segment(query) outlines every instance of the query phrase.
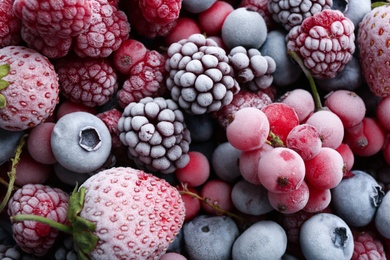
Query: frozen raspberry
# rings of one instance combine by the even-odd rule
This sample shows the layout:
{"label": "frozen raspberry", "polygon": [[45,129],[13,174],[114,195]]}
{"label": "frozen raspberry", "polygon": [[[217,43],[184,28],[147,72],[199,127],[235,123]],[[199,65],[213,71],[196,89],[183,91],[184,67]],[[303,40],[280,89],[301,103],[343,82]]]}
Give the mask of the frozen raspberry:
{"label": "frozen raspberry", "polygon": [[47,0],[15,0],[13,6],[14,11],[16,16],[22,20],[23,24],[31,29],[38,31],[41,35],[46,34],[55,37],[62,37],[66,38],[76,36],[85,31],[90,25],[92,14],[92,7],[89,0],[66,1],[62,0],[53,1]]}
{"label": "frozen raspberry", "polygon": [[26,42],[28,47],[36,50],[44,55],[49,58],[60,58],[66,56],[69,52],[72,46],[73,37],[54,37],[51,35],[41,35],[35,30],[28,27],[23,24],[20,32],[22,39]]}
{"label": "frozen raspberry", "polygon": [[223,107],[218,111],[212,113],[212,116],[217,119],[218,123],[223,127],[226,128],[235,112],[236,112],[242,108],[247,107],[253,107],[257,108],[261,110],[267,105],[273,103],[270,97],[262,91],[259,91],[255,93],[250,91],[245,90],[241,90],[234,96],[232,101],[230,104]]}
{"label": "frozen raspberry", "polygon": [[295,26],[301,25],[304,20],[309,17],[326,9],[330,9],[333,4],[333,0],[292,0],[288,1],[284,0],[269,0],[268,5],[268,9],[272,16],[275,21],[279,23],[288,31]]}
{"label": "frozen raspberry", "polygon": [[118,122],[122,115],[122,112],[114,108],[101,113],[95,115],[99,118],[104,122],[108,129],[111,135],[112,145],[113,148],[115,149],[120,147],[123,146],[122,142],[121,142],[119,137],[120,133],[118,126]]}
{"label": "frozen raspberry", "polygon": [[76,36],[74,50],[77,55],[81,57],[108,57],[111,53],[119,48],[123,41],[129,37],[130,29],[130,25],[128,22],[126,14],[122,11],[112,6],[105,0],[90,0],[93,12],[90,26],[82,33]]}
{"label": "frozen raspberry", "polygon": [[192,34],[189,38],[181,40],[179,42],[171,44],[167,51],[168,57],[166,64],[166,69],[169,73],[166,83],[167,87],[171,94],[173,100],[178,102],[178,105],[187,112],[193,114],[202,114],[217,111],[223,106],[230,104],[234,95],[238,92],[240,88],[234,77],[232,68],[229,63],[229,59],[224,49],[218,46],[214,40],[207,39],[201,34]]}
{"label": "frozen raspberry", "polygon": [[369,233],[365,232],[353,232],[354,244],[354,250],[353,255],[351,259],[353,260],[364,259],[374,259],[383,260],[387,259],[386,256],[382,242],[374,237]]}
{"label": "frozen raspberry", "polygon": [[12,45],[18,45],[21,40],[20,32],[21,28],[21,20],[17,17],[15,15],[13,11],[13,4],[14,0],[4,0],[0,2],[0,29],[1,27],[0,34],[0,47],[4,47]]}
{"label": "frozen raspberry", "polygon": [[[54,221],[64,224],[67,222],[67,218],[68,201],[69,197],[67,193],[59,189],[39,184],[27,184],[15,192],[8,204],[8,213],[10,217],[20,214],[31,214],[48,218]],[[58,234],[58,230],[40,222],[30,221],[24,220],[26,221],[14,222],[12,227],[14,238],[17,243],[25,252],[40,256],[46,254],[53,245]]]}
{"label": "frozen raspberry", "polygon": [[286,37],[288,42],[287,47],[288,50],[297,52],[303,60],[304,64],[310,71],[315,78],[333,78],[339,73],[352,58],[355,48],[355,41],[354,26],[352,21],[344,16],[340,11],[327,9],[305,19],[302,24],[291,29]]}
{"label": "frozen raspberry", "polygon": [[164,96],[168,92],[165,83],[165,62],[166,60],[164,56],[158,52],[154,50],[150,51],[147,51],[146,54],[142,60],[132,66],[130,70],[130,76],[124,81],[123,86],[118,92],[117,95],[119,104],[122,108],[126,107],[129,103],[133,102],[137,102],[145,97],[153,97]]}
{"label": "frozen raspberry", "polygon": [[146,97],[137,102],[133,102],[127,105],[118,123],[118,127],[120,131],[120,138],[123,143],[128,146],[128,154],[135,162],[140,167],[152,171],[159,171],[163,173],[172,173],[178,168],[183,168],[188,164],[189,160],[188,152],[191,140],[190,133],[184,121],[184,116],[178,106],[173,100],[160,97],[153,98],[151,97]]}
{"label": "frozen raspberry", "polygon": [[177,21],[175,20],[169,23],[163,25],[154,23],[147,20],[145,18],[139,5],[139,0],[128,0],[126,8],[127,12],[132,28],[134,28],[137,33],[148,38],[153,38],[161,36],[166,36],[176,24]]}
{"label": "frozen raspberry", "polygon": [[233,67],[236,80],[239,82],[241,87],[244,88],[245,87],[254,92],[259,90],[267,88],[271,85],[273,81],[273,77],[272,75],[276,68],[276,64],[273,58],[269,56],[262,56],[259,50],[252,48],[248,50],[241,46],[237,46],[232,49],[229,54],[229,60],[232,67]]}
{"label": "frozen raspberry", "polygon": [[150,22],[150,23],[154,23],[160,25],[164,25],[172,22],[176,20],[179,16],[182,4],[182,0],[164,0],[160,1],[152,0],[140,0],[139,5],[146,20]]}
{"label": "frozen raspberry", "polygon": [[57,60],[55,64],[55,67],[58,74],[60,86],[60,93],[72,102],[79,103],[92,107],[104,105],[112,96],[118,87],[117,78],[117,74],[107,59],[101,58],[84,58],[67,56],[67,57]]}

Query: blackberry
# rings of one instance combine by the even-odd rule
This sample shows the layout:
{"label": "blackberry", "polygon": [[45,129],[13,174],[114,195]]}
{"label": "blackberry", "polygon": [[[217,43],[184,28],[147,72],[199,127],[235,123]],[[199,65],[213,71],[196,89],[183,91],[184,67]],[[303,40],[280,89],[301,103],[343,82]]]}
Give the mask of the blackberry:
{"label": "blackberry", "polygon": [[333,0],[269,0],[268,5],[268,11],[272,14],[272,18],[278,23],[280,24],[288,31],[295,26],[300,25],[304,19],[313,15],[325,9],[330,9],[333,4]]}
{"label": "blackberry", "polygon": [[247,88],[252,91],[256,91],[267,88],[271,85],[273,81],[273,77],[272,75],[276,68],[276,64],[273,58],[269,56],[263,56],[258,49],[252,48],[248,50],[242,46],[237,46],[232,49],[229,54],[229,60],[232,67],[233,67],[236,80],[237,80],[242,88]]}
{"label": "blackberry", "polygon": [[146,97],[137,102],[132,102],[127,105],[118,123],[118,127],[120,132],[120,139],[128,148],[128,156],[133,159],[136,165],[140,168],[155,172],[159,171],[162,173],[172,173],[178,168],[183,168],[189,161],[188,151],[191,140],[190,133],[184,121],[184,114],[173,100],[160,97],[153,98],[151,97]]}
{"label": "blackberry", "polygon": [[234,95],[238,92],[240,88],[238,83],[234,77],[232,68],[229,63],[229,59],[224,49],[218,46],[214,40],[206,38],[201,34],[192,34],[189,38],[181,40],[170,45],[167,52],[168,57],[165,67],[169,74],[166,81],[167,88],[170,92],[172,99],[177,102],[180,107],[190,114],[203,114],[219,110],[223,106],[228,105],[232,100]]}

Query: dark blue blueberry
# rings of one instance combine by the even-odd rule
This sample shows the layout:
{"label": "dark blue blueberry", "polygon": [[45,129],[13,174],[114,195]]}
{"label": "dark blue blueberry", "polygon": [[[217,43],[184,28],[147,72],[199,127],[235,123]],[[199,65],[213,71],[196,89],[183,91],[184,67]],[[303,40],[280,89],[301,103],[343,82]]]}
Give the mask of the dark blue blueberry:
{"label": "dark blue blueberry", "polygon": [[383,235],[385,238],[390,239],[390,192],[387,192],[385,196],[384,196],[380,205],[376,213],[375,220],[375,225],[379,233]]}
{"label": "dark blue blueberry", "polygon": [[10,131],[0,128],[0,148],[1,146],[0,153],[0,165],[7,161],[15,155],[16,148],[18,144],[20,139],[25,133],[25,131]]}

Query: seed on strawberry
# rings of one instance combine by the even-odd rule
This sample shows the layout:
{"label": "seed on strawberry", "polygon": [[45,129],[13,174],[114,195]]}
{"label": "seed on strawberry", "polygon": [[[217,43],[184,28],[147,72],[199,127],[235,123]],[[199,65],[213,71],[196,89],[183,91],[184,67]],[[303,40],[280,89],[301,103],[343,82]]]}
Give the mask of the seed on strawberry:
{"label": "seed on strawberry", "polygon": [[6,73],[1,73],[2,79],[0,82],[0,127],[12,131],[24,130],[35,126],[46,120],[53,112],[59,100],[59,95],[58,78],[53,65],[47,58],[35,50],[20,46],[8,46],[0,49],[0,64],[3,68],[9,65],[9,71],[2,71]]}
{"label": "seed on strawberry", "polygon": [[305,19],[300,26],[293,27],[286,36],[287,40],[287,47],[288,51],[293,51],[298,53],[303,60],[304,64],[315,78],[333,78],[339,73],[352,58],[355,48],[355,42],[354,25],[350,19],[345,17],[341,12],[336,10],[326,9]]}
{"label": "seed on strawberry", "polygon": [[[20,214],[31,214],[48,218],[59,223],[65,224],[67,220],[66,216],[68,207],[68,201],[69,197],[67,193],[59,189],[39,184],[27,184],[15,192],[8,203],[8,213],[10,217]],[[58,230],[40,222],[31,221],[14,222],[12,228],[14,238],[17,243],[24,251],[38,256],[45,255],[54,243],[56,238],[58,235]]]}
{"label": "seed on strawberry", "polygon": [[85,187],[86,189],[84,205],[81,211],[80,216],[96,224],[96,231],[94,232],[98,237],[97,245],[89,255],[93,259],[159,259],[173,240],[183,224],[185,213],[184,203],[178,191],[167,182],[152,175],[132,168],[119,167],[102,171],[94,175],[84,182],[80,188]]}

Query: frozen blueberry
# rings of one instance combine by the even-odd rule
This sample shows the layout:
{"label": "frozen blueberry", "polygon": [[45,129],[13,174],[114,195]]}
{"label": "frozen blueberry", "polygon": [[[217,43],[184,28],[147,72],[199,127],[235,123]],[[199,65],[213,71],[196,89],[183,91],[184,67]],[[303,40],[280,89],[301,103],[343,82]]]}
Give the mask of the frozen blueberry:
{"label": "frozen blueberry", "polygon": [[285,39],[287,32],[283,30],[273,30],[268,33],[267,38],[263,45],[261,46],[260,51],[263,55],[269,56],[273,58],[276,64],[276,68],[273,74],[273,83],[277,86],[284,87],[289,85],[297,81],[301,75],[302,71],[299,66],[292,61],[287,52],[286,40]]}
{"label": "frozen blueberry", "polygon": [[182,249],[183,239],[183,229],[180,229],[179,233],[178,233],[173,241],[169,246],[167,249],[167,252],[175,252],[180,253]]}
{"label": "frozen blueberry", "polygon": [[383,236],[388,239],[390,239],[390,192],[387,192],[377,210],[375,218],[375,225],[379,233]]}
{"label": "frozen blueberry", "polygon": [[21,137],[25,134],[25,131],[10,131],[0,128],[0,148],[1,146],[0,153],[0,165],[7,161],[12,157],[14,156],[16,149],[17,146]]}
{"label": "frozen blueberry", "polygon": [[342,218],[348,225],[359,227],[366,226],[371,222],[384,195],[381,187],[373,177],[365,172],[356,170],[351,172],[353,176],[349,178],[344,178],[335,188],[331,190],[332,199],[331,203],[335,211],[335,214]]}
{"label": "frozen blueberry", "polygon": [[231,182],[235,181],[241,175],[239,167],[239,160],[241,153],[241,151],[232,146],[229,142],[223,142],[216,147],[212,155],[212,160],[211,160],[213,168],[217,176],[221,179],[226,181]]}
{"label": "frozen blueberry", "polygon": [[226,216],[215,216],[201,215],[188,222],[183,225],[184,246],[191,260],[218,259],[231,259],[231,249],[234,242],[239,235],[239,231],[237,226],[231,218]]}
{"label": "frozen blueberry", "polygon": [[329,213],[318,213],[311,217],[302,224],[300,231],[300,241],[301,249],[305,259],[311,259],[332,260],[336,259],[341,260],[350,260],[354,251],[354,240],[349,226],[339,216]]}
{"label": "frozen blueberry", "polygon": [[212,6],[216,1],[217,0],[205,0],[201,1],[197,0],[183,0],[182,3],[182,8],[188,11],[188,12],[197,14],[202,12],[206,10]]}
{"label": "frozen blueberry", "polygon": [[251,260],[255,259],[270,260],[279,259],[285,254],[287,246],[287,236],[283,228],[277,223],[273,221],[266,220],[257,222],[244,231],[235,241],[232,250],[232,260]]}
{"label": "frozen blueberry", "polygon": [[59,163],[64,167],[72,171],[80,173],[87,173],[92,172],[100,168],[106,161],[110,154],[112,145],[110,132],[104,122],[95,115],[85,112],[74,112],[65,115],[57,121],[52,133],[51,142],[53,153]]}
{"label": "frozen blueberry", "polygon": [[331,8],[343,12],[344,15],[352,21],[355,27],[355,30],[357,30],[360,22],[367,13],[371,11],[371,1],[369,0],[351,0],[347,1],[343,0],[333,0],[333,4]]}
{"label": "frozen blueberry", "polygon": [[242,46],[248,49],[251,48],[259,49],[265,41],[267,37],[267,27],[263,17],[258,12],[242,7],[243,8],[238,8],[231,12],[226,18],[222,26],[221,33],[222,39],[225,45],[230,49],[231,49],[237,46]]}
{"label": "frozen blueberry", "polygon": [[191,137],[192,142],[203,142],[209,140],[212,136],[214,132],[214,121],[210,114],[194,115],[190,114],[186,114],[185,119],[184,119],[188,129],[189,129]]}
{"label": "frozen blueberry", "polygon": [[250,183],[245,180],[239,180],[233,187],[231,195],[234,206],[241,212],[246,214],[255,215],[255,216],[265,214],[270,212],[274,209],[269,202],[267,190],[261,185],[257,185]]}
{"label": "frozen blueberry", "polygon": [[73,186],[77,184],[80,185],[86,180],[90,177],[90,175],[85,173],[80,173],[73,171],[70,170],[64,167],[60,164],[56,162],[53,166],[54,172],[59,180],[65,184]]}

